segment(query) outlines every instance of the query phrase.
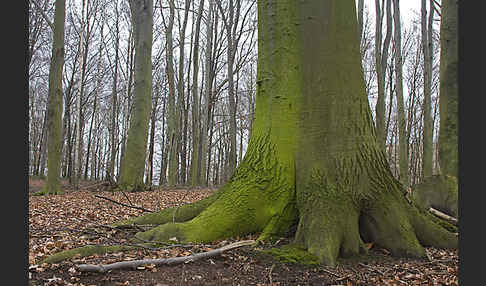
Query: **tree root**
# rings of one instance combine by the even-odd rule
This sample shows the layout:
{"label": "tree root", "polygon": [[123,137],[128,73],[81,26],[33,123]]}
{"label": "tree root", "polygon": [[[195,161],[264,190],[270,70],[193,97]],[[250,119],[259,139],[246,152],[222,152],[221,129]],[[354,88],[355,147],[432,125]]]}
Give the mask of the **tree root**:
{"label": "tree root", "polygon": [[113,224],[110,226],[117,227],[124,227],[134,225],[159,225],[171,222],[184,222],[189,220],[195,217],[205,209],[211,204],[220,196],[221,192],[219,189],[218,191],[203,199],[195,202],[176,207],[170,207],[162,210],[158,212],[155,212],[129,219],[120,221]]}

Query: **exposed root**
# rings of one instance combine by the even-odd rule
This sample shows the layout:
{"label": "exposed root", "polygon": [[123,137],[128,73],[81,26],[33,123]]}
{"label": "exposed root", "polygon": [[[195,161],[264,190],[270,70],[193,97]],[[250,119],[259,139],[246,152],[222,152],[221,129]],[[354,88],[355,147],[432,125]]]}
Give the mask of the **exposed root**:
{"label": "exposed root", "polygon": [[158,212],[146,214],[142,216],[116,222],[117,223],[112,224],[113,227],[121,227],[133,225],[144,225],[148,224],[155,225],[159,225],[171,222],[184,222],[189,220],[195,217],[205,209],[218,198],[221,193],[222,192],[218,191],[201,200],[191,203],[176,207],[172,207],[164,209]]}

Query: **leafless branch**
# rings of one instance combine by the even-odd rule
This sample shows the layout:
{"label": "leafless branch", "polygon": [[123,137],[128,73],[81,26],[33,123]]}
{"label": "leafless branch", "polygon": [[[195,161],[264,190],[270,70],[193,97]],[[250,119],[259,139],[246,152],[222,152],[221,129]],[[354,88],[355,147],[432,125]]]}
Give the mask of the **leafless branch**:
{"label": "leafless branch", "polygon": [[35,1],[37,0],[30,0],[30,2],[34,4],[34,5],[41,14],[44,19],[45,20],[52,30],[54,30],[54,26],[52,22],[50,21],[48,17],[45,13],[41,6]]}

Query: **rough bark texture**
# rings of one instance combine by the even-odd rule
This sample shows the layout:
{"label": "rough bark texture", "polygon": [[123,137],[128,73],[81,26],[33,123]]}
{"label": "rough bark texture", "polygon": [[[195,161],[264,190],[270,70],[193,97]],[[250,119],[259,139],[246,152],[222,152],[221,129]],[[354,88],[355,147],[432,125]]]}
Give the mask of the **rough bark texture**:
{"label": "rough bark texture", "polygon": [[151,97],[152,93],[152,71],[151,56],[153,35],[152,31],[153,27],[153,0],[133,0],[129,2],[130,6],[134,31],[135,53],[135,67],[134,78],[135,84],[133,94],[133,106],[128,133],[126,149],[120,173],[119,185],[122,189],[135,190],[144,189],[144,176],[148,131],[148,126],[152,101]]}
{"label": "rough bark texture", "polygon": [[355,15],[355,3],[351,0],[321,1],[262,0],[258,2],[259,37],[256,114],[248,149],[241,163],[229,180],[218,192],[202,201],[179,207],[177,216],[171,209],[118,224],[141,223],[153,223],[148,217],[156,218],[158,226],[135,236],[144,240],[165,241],[174,237],[183,242],[203,242],[250,233],[260,233],[259,239],[264,240],[287,231],[297,224],[294,245],[315,255],[322,264],[335,265],[337,257],[354,255],[365,251],[363,241],[372,241],[398,255],[421,257],[426,254],[422,246],[457,247],[457,237],[436,224],[405,199],[403,187],[391,174],[384,151],[377,141],[363,80],[360,57],[358,27]]}
{"label": "rough bark texture", "polygon": [[46,183],[43,192],[49,194],[61,194],[60,172],[62,141],[62,117],[63,101],[62,78],[62,73],[64,61],[64,37],[65,15],[65,0],[57,0],[55,4],[54,20],[53,41],[51,60],[49,74],[48,108],[47,112],[48,126],[48,171]]}
{"label": "rough bark texture", "polygon": [[440,38],[441,42],[440,69],[440,106],[439,153],[439,159],[441,174],[445,175],[458,176],[458,46],[457,15],[458,7],[457,1],[453,0],[443,0],[441,10],[441,23]]}

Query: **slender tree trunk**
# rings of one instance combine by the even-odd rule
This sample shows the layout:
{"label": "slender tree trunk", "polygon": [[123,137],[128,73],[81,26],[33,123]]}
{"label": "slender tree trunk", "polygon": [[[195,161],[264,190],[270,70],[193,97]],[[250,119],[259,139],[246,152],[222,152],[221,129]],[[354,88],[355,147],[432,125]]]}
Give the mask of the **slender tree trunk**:
{"label": "slender tree trunk", "polygon": [[178,125],[178,121],[175,103],[175,96],[176,98],[175,87],[174,72],[173,63],[174,65],[173,56],[173,47],[172,34],[174,21],[175,7],[174,0],[169,0],[170,11],[169,22],[166,31],[167,57],[167,71],[169,91],[169,96],[168,109],[169,114],[168,119],[168,137],[169,151],[168,174],[168,186],[176,186],[178,182],[178,172],[179,168],[177,139],[180,132]]}
{"label": "slender tree trunk", "polygon": [[46,183],[43,192],[49,194],[58,194],[62,193],[60,181],[60,170],[62,143],[62,110],[63,106],[62,83],[62,75],[64,60],[64,38],[65,16],[65,0],[57,0],[55,3],[54,22],[53,39],[51,60],[49,74],[48,116],[48,173]]}
{"label": "slender tree trunk", "polygon": [[175,138],[176,140],[177,152],[180,157],[180,164],[179,183],[183,184],[185,183],[186,171],[187,167],[186,160],[186,146],[184,138],[186,131],[185,126],[185,104],[184,81],[184,72],[185,50],[185,37],[188,18],[188,14],[190,6],[190,0],[185,0],[184,15],[182,26],[179,31],[179,68],[178,72],[177,93],[178,96],[176,106],[177,126],[176,128],[177,134]]}
{"label": "slender tree trunk", "polygon": [[191,168],[191,186],[193,187],[197,186],[201,184],[201,176],[200,143],[200,127],[201,129],[200,123],[198,89],[199,58],[199,45],[200,27],[202,16],[204,4],[204,0],[201,0],[199,4],[198,13],[196,22],[194,46],[193,65],[192,105],[192,143]]}
{"label": "slender tree trunk", "polygon": [[212,91],[212,60],[211,58],[213,47],[212,41],[213,37],[213,22],[214,0],[209,0],[208,16],[206,23],[206,36],[205,59],[206,72],[205,75],[205,82],[204,103],[202,107],[201,117],[202,121],[202,125],[200,137],[201,137],[201,161],[200,165],[201,171],[201,182],[203,186],[208,186],[208,173],[209,167],[207,163],[209,159],[208,141],[209,119],[209,109]]}
{"label": "slender tree trunk", "polygon": [[47,112],[45,112],[44,115],[42,131],[40,148],[39,153],[39,160],[40,162],[38,168],[37,173],[40,177],[44,177],[45,175],[45,168],[46,164],[45,162],[47,159],[47,130]]}
{"label": "slender tree trunk", "polygon": [[153,176],[153,160],[155,140],[155,131],[156,119],[158,104],[158,90],[156,90],[155,100],[152,107],[150,123],[150,132],[149,151],[148,160],[149,168],[146,181],[146,185],[151,186],[152,186]]}
{"label": "slender tree trunk", "polygon": [[421,18],[422,36],[422,47],[424,59],[424,95],[423,112],[424,116],[423,141],[423,178],[432,176],[433,168],[433,125],[431,111],[432,73],[433,55],[432,27],[434,10],[432,5],[434,5],[433,0],[429,1],[430,5],[428,22],[427,19],[426,0],[422,0]]}
{"label": "slender tree trunk", "polygon": [[147,145],[148,129],[152,99],[152,64],[151,60],[152,52],[153,30],[153,0],[130,0],[131,18],[134,31],[135,55],[135,67],[134,78],[135,84],[133,97],[134,99],[130,122],[130,126],[128,130],[126,148],[120,174],[119,185],[121,189],[126,189],[132,191],[144,190],[144,176]]}
{"label": "slender tree trunk", "polygon": [[81,166],[81,126],[82,122],[81,101],[84,91],[84,80],[86,67],[85,46],[84,40],[85,26],[85,21],[84,17],[85,13],[85,0],[83,0],[81,10],[82,8],[81,19],[80,35],[79,46],[79,52],[81,56],[80,73],[80,77],[78,81],[78,94],[76,97],[76,104],[75,108],[76,112],[76,119],[75,128],[76,132],[75,139],[75,146],[73,176],[73,183],[74,189],[79,189],[79,182]]}
{"label": "slender tree trunk", "polygon": [[128,127],[130,120],[131,101],[132,95],[132,89],[133,73],[134,51],[135,47],[133,43],[133,38],[131,30],[130,30],[128,39],[128,43],[129,51],[127,54],[127,67],[126,65],[127,73],[127,77],[128,79],[126,91],[126,103],[124,106],[125,109],[124,116],[122,134],[122,143],[120,151],[120,158],[119,167],[122,164],[125,152],[126,138]]}
{"label": "slender tree trunk", "polygon": [[[88,137],[87,152],[86,157],[84,179],[87,180],[88,176],[88,165],[91,148],[92,142],[92,134],[95,118],[97,114],[97,107],[99,92],[102,80],[101,62],[102,56],[102,45],[104,37],[103,36],[104,24],[101,24],[101,28],[100,32],[101,38],[98,51],[98,60],[97,64],[96,85],[94,93],[94,99],[92,116],[90,124],[89,132]],[[90,171],[93,173],[93,170]]]}
{"label": "slender tree trunk", "polygon": [[399,162],[400,170],[399,175],[401,183],[405,186],[409,186],[408,167],[408,147],[407,132],[406,128],[407,124],[405,117],[404,99],[403,92],[403,61],[402,54],[401,31],[401,24],[399,4],[399,0],[393,0],[394,13],[393,14],[394,20],[395,56],[395,71],[396,75],[395,80],[397,103],[397,111],[399,138]]}
{"label": "slender tree trunk", "polygon": [[[377,101],[375,109],[376,117],[376,130],[378,139],[383,148],[385,148],[387,133],[385,122],[385,78],[388,56],[388,52],[391,36],[392,27],[391,6],[391,0],[386,0],[386,7],[380,7],[380,0],[375,0],[376,14],[376,20],[375,47],[376,73],[377,75],[377,84],[378,90]],[[386,13],[387,29],[384,41],[382,42],[382,21],[384,13]]]}
{"label": "slender tree trunk", "polygon": [[117,151],[118,143],[118,127],[117,123],[118,115],[117,109],[118,103],[118,73],[119,51],[119,11],[118,2],[117,0],[115,11],[116,16],[115,19],[115,50],[114,69],[112,91],[111,121],[110,133],[111,135],[110,139],[111,145],[110,162],[107,171],[108,171],[107,176],[110,180],[114,180],[115,176],[116,155]]}
{"label": "slender tree trunk", "polygon": [[217,0],[217,4],[223,19],[224,25],[226,29],[227,41],[227,67],[228,89],[229,122],[230,124],[229,135],[230,139],[229,166],[228,174],[232,174],[236,168],[237,162],[237,157],[236,148],[237,144],[236,139],[236,104],[234,90],[234,60],[236,52],[235,29],[238,23],[235,20],[235,13],[239,15],[240,0],[237,0],[237,9],[236,13],[233,0],[229,0],[229,9],[228,14],[226,17],[219,0]]}

